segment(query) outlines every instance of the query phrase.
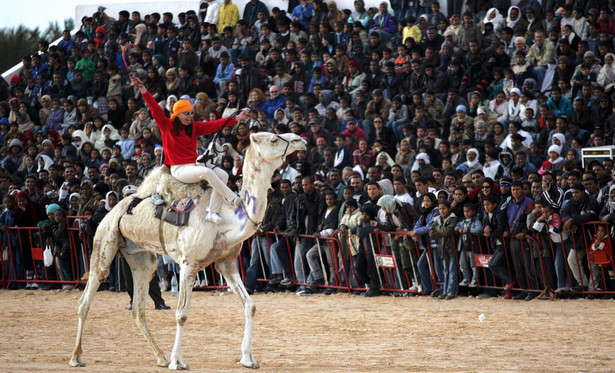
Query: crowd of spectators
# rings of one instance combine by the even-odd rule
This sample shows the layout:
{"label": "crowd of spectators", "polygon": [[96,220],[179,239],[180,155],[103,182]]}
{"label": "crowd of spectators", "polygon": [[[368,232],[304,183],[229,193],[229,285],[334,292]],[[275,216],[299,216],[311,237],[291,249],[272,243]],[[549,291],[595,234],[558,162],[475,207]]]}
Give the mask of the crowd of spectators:
{"label": "crowd of spectators", "polygon": [[[124,195],[132,192],[163,157],[160,133],[127,73],[137,74],[168,115],[178,98],[193,101],[196,121],[224,118],[247,106],[258,118],[224,129],[215,140],[224,154],[219,165],[230,174],[229,186],[236,191],[242,180],[242,155],[253,131],[293,132],[307,140],[308,150],[292,155],[273,176],[271,196],[263,228],[294,239],[277,241],[269,251],[260,233],[252,241],[252,254],[245,281],[249,292],[263,290],[256,281],[263,257],[272,286],[299,283],[324,284],[317,239],[339,230],[345,234],[346,264],[353,260],[360,273],[352,285],[368,286],[367,296],[379,295],[377,271],[361,240],[374,230],[408,232],[405,237],[390,242],[410,280],[396,285],[449,299],[457,295],[459,286],[476,287],[477,276],[468,233],[485,235],[495,250],[490,269],[510,290],[515,283],[528,290],[541,285],[526,282],[528,267],[521,253],[524,235],[537,234],[558,245],[547,278],[557,293],[577,289],[602,290],[609,284],[588,280],[589,265],[584,257],[583,222],[602,220],[608,227],[595,247],[610,248],[609,236],[615,219],[615,172],[612,158],[581,164],[581,148],[614,144],[615,30],[615,3],[604,0],[449,1],[446,17],[436,0],[383,1],[377,8],[366,8],[363,0],[355,0],[353,9],[340,9],[334,0],[290,0],[288,9],[269,8],[259,0],[250,0],[242,11],[230,0],[207,0],[196,11],[143,15],[122,10],[116,20],[101,7],[90,17],[84,17],[75,35],[66,30],[57,46],[41,39],[38,52],[24,57],[21,72],[0,85],[0,190],[5,209],[0,218],[0,228],[43,226],[43,239],[53,243],[57,261],[66,260],[66,215],[85,216],[80,226],[91,237],[101,219]],[[34,279],[34,264],[25,249],[9,275]],[[433,248],[433,259],[413,253],[414,244]],[[441,287],[431,286],[428,265],[433,261]],[[512,273],[502,269],[506,249],[514,264]],[[532,299],[535,292],[507,293],[507,298]],[[213,139],[204,136],[197,151],[202,154]],[[3,235],[3,248],[9,239],[28,245],[16,235]],[[503,248],[501,236],[513,238],[510,248]],[[314,286],[301,286],[299,294],[312,294]],[[454,231],[462,236],[459,248],[451,238]],[[317,236],[299,239],[291,250],[298,233]],[[60,269],[58,276],[66,280],[71,274]],[[161,272],[163,290],[168,286],[165,272]],[[290,277],[292,260],[296,278]]]}

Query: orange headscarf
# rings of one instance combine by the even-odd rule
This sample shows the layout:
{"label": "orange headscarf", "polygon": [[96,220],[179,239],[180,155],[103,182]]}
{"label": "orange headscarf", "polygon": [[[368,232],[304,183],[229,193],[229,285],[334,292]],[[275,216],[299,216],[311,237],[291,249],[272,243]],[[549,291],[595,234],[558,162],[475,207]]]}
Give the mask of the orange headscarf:
{"label": "orange headscarf", "polygon": [[192,111],[193,109],[192,104],[187,100],[178,100],[173,106],[173,112],[170,117],[172,121],[180,114],[188,111]]}

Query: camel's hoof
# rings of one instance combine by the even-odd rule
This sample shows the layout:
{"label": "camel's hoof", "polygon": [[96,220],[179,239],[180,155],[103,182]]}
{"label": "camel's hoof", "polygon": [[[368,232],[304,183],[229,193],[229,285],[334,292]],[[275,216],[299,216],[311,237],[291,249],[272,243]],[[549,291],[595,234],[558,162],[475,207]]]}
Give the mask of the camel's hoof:
{"label": "camel's hoof", "polygon": [[239,362],[242,366],[253,369],[257,369],[260,367],[258,363],[254,360],[245,360],[247,361],[242,360]]}
{"label": "camel's hoof", "polygon": [[173,362],[168,365],[168,368],[171,370],[189,370],[189,369],[188,365],[182,362]]}
{"label": "camel's hoof", "polygon": [[79,358],[81,357],[73,357],[69,362],[69,366],[74,367],[84,367],[87,365]]}
{"label": "camel's hoof", "polygon": [[157,362],[157,366],[162,367],[167,367],[171,364],[170,363],[166,358],[165,356],[160,356],[162,357],[158,357]]}

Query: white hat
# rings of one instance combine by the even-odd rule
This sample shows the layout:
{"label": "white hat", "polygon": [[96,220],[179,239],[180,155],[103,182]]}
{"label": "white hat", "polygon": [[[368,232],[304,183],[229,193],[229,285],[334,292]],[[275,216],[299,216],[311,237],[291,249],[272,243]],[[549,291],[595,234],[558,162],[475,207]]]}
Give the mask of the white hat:
{"label": "white hat", "polygon": [[128,196],[137,193],[137,187],[133,185],[126,185],[122,190],[122,194],[125,196]]}
{"label": "white hat", "polygon": [[548,153],[553,152],[558,153],[556,154],[561,155],[562,147],[557,145],[551,145],[548,149]]}

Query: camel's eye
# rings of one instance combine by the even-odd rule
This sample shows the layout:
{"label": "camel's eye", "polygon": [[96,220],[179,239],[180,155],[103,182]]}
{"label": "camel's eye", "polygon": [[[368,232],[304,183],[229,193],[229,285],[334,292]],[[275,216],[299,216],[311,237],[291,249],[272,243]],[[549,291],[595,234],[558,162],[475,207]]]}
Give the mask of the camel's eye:
{"label": "camel's eye", "polygon": [[271,139],[271,142],[274,143],[278,141],[278,139],[279,138],[275,137]]}

